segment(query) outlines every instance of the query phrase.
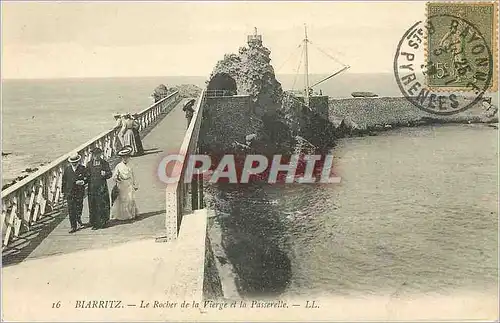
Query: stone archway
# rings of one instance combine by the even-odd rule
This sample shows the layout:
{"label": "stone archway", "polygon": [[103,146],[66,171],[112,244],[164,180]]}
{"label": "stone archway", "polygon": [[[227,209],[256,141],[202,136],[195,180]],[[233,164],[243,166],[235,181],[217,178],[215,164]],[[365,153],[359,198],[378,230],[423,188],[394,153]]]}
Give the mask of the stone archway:
{"label": "stone archway", "polygon": [[225,73],[218,73],[212,77],[208,84],[207,89],[212,96],[232,96],[237,94],[237,87],[236,82],[229,74]]}

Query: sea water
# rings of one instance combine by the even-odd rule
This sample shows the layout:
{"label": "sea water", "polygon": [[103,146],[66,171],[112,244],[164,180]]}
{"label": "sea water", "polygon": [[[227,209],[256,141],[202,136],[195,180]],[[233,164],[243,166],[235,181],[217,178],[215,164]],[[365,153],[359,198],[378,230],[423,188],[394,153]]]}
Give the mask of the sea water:
{"label": "sea water", "polygon": [[448,125],[443,126],[397,129],[372,137],[341,139],[333,150],[335,171],[342,179],[341,184],[295,184],[220,186],[216,190],[214,206],[228,260],[233,265],[240,294],[245,296],[278,295],[296,296],[324,294],[345,295],[424,293],[431,292],[445,294],[456,290],[475,291],[496,290],[498,283],[498,173],[497,130],[481,125]]}

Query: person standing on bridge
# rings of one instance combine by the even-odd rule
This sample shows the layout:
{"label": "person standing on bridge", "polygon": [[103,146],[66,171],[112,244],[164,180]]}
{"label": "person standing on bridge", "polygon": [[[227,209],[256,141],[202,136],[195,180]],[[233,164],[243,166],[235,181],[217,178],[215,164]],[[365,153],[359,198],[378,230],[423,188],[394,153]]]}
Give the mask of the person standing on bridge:
{"label": "person standing on bridge", "polygon": [[116,135],[113,140],[113,148],[115,152],[117,152],[124,146],[123,143],[123,138],[121,130],[122,130],[123,124],[123,117],[120,113],[115,113],[114,115],[115,123],[116,121],[115,127]]}
{"label": "person standing on bridge", "polygon": [[195,101],[194,99],[191,99],[184,104],[183,108],[183,112],[184,110],[187,121],[187,126],[188,128],[190,124],[193,116],[194,114],[194,110],[193,108]]}
{"label": "person standing on bridge", "polygon": [[124,116],[123,123],[121,132],[123,135],[123,140],[124,146],[128,146],[132,149],[131,156],[135,155],[138,153],[138,149],[136,139],[134,135],[134,121],[131,116],[130,113],[129,113]]}
{"label": "person standing on bridge", "polygon": [[62,181],[62,192],[67,202],[69,218],[71,229],[68,233],[73,233],[84,226],[83,225],[81,218],[83,206],[83,202],[85,191],[85,184],[87,181],[85,166],[80,164],[81,156],[77,154],[73,154],[68,159],[69,165],[64,170]]}
{"label": "person standing on bridge", "polygon": [[129,220],[137,218],[138,211],[135,199],[135,192],[138,188],[133,171],[129,164],[130,157],[133,151],[132,147],[127,146],[117,153],[123,159],[115,168],[113,172],[113,177],[119,192],[118,196],[114,202],[111,211],[111,219],[122,220]]}
{"label": "person standing on bridge", "polygon": [[106,179],[112,178],[112,173],[108,162],[102,158],[103,153],[101,149],[97,147],[92,152],[92,158],[87,167],[88,191],[89,219],[90,224],[94,230],[105,228],[110,217],[110,197]]}
{"label": "person standing on bridge", "polygon": [[142,142],[139,131],[140,127],[140,124],[138,119],[139,115],[136,113],[132,115],[133,125],[133,130],[134,138],[136,143],[137,149],[136,155],[140,155],[144,154],[144,150]]}

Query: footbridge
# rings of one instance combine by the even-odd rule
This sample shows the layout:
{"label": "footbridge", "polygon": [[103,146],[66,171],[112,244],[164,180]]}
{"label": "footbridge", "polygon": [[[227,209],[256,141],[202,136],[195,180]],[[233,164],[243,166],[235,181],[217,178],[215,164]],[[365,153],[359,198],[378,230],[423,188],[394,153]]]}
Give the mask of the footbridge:
{"label": "footbridge", "polygon": [[[117,163],[116,150],[113,144],[118,129],[111,129],[99,135],[2,191],[2,254],[3,294],[3,319],[19,321],[43,320],[52,321],[124,319],[133,319],[132,311],[141,306],[141,300],[158,301],[158,310],[140,317],[143,321],[146,317],[163,320],[169,317],[167,300],[172,303],[182,300],[202,301],[203,293],[207,221],[207,211],[204,207],[202,182],[165,184],[158,179],[157,170],[161,159],[167,154],[179,154],[185,157],[175,165],[184,175],[188,156],[198,150],[198,141],[206,93],[204,89],[196,99],[194,116],[188,126],[182,106],[190,98],[181,98],[176,91],[138,113],[145,154],[131,159],[130,163],[134,171],[139,188],[136,194],[139,216],[132,222],[111,222],[107,228],[96,230],[85,228],[71,234],[66,205],[61,193],[62,175],[67,158],[75,152],[81,154],[84,165],[90,160],[93,147],[100,147],[113,167]],[[120,300],[121,311],[101,310],[83,312],[79,305],[94,307],[88,300]],[[85,198],[82,220],[88,223],[88,204]]]}

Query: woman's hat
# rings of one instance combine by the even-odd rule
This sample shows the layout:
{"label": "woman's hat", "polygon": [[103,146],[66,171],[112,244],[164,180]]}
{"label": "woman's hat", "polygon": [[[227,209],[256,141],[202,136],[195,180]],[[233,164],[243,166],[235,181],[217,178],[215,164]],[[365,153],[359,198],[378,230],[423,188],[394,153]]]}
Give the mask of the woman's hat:
{"label": "woman's hat", "polygon": [[96,154],[102,154],[103,152],[101,148],[97,147],[96,147],[92,150],[92,154],[98,155]]}
{"label": "woman's hat", "polygon": [[133,150],[132,147],[128,146],[123,147],[118,153],[117,152],[118,156],[129,156],[131,155]]}
{"label": "woman's hat", "polygon": [[73,154],[68,158],[68,162],[73,163],[79,162],[81,160],[81,156],[80,155],[76,153],[77,154]]}
{"label": "woman's hat", "polygon": [[119,113],[115,113],[112,115],[116,118],[117,117],[121,117],[121,114]]}

